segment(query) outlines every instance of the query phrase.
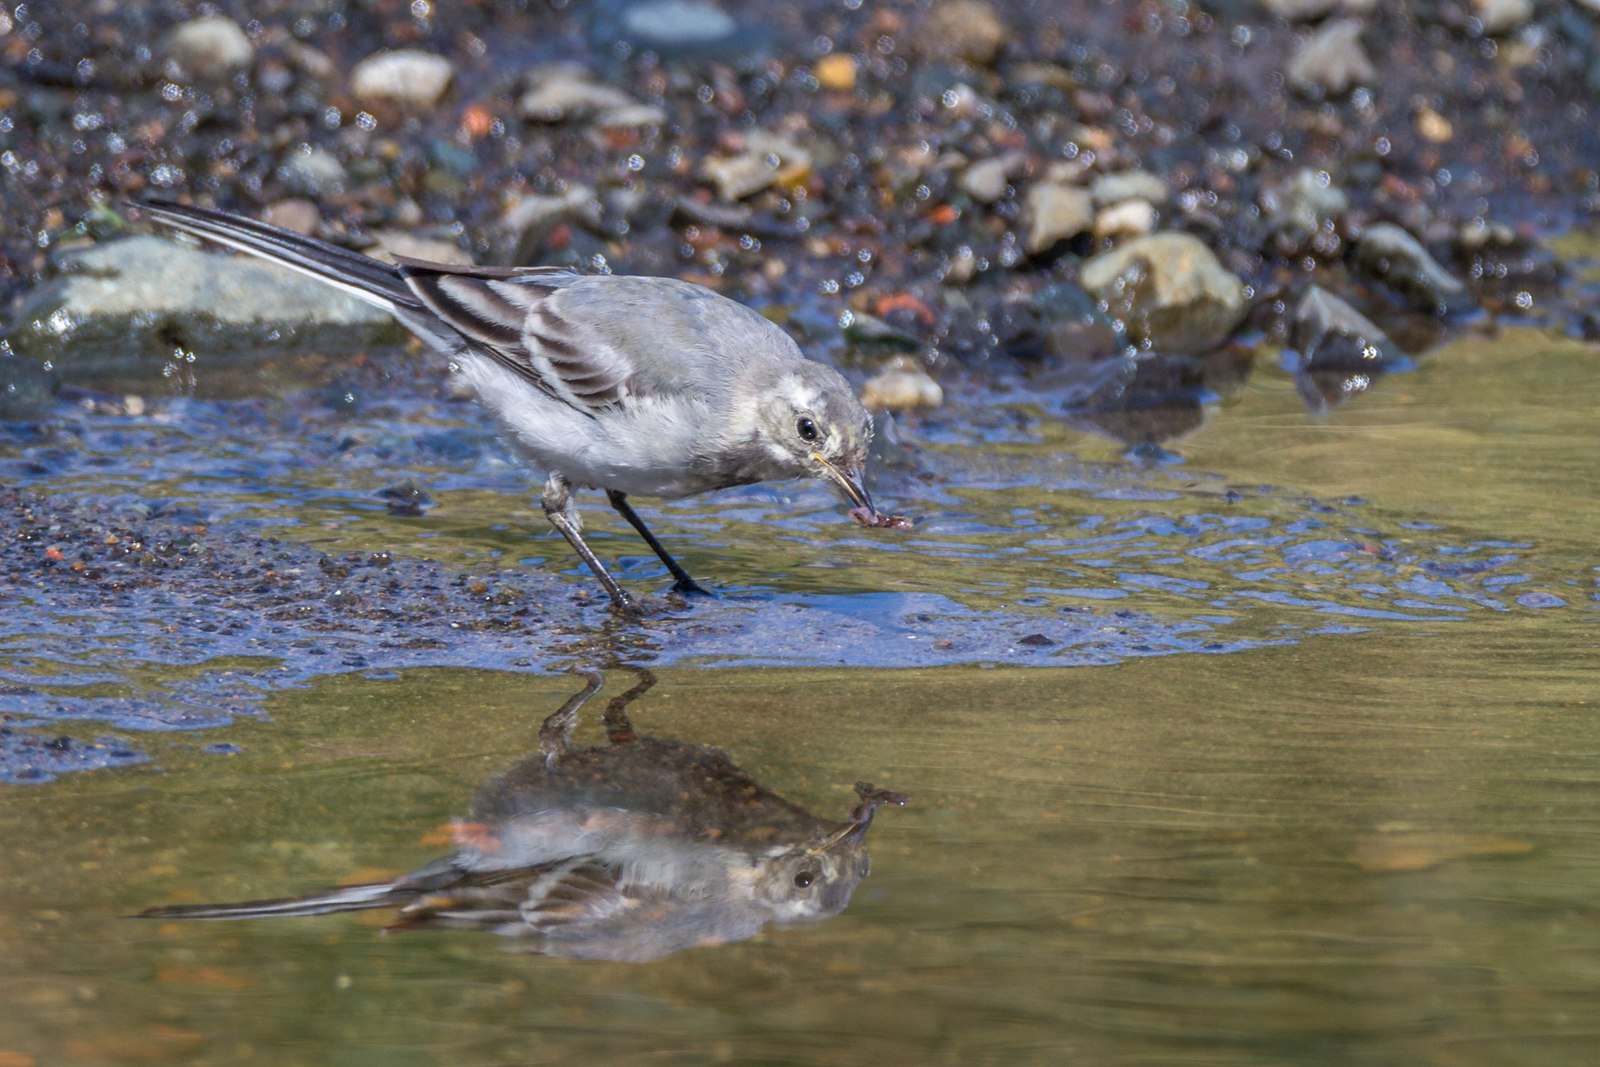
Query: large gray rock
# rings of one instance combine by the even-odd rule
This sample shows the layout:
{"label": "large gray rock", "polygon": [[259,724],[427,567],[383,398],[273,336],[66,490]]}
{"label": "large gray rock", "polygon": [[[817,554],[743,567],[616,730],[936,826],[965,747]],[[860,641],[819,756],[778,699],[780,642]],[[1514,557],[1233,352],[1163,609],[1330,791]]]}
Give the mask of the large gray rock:
{"label": "large gray rock", "polygon": [[1188,233],[1160,232],[1140,237],[1085,262],[1080,279],[1086,289],[1107,304],[1112,313],[1123,321],[1133,339],[1147,342],[1158,351],[1177,355],[1201,352],[1223,342],[1247,315],[1244,282],[1224,268],[1207,246]]}
{"label": "large gray rock", "polygon": [[98,375],[159,370],[180,349],[195,356],[200,365],[215,360],[234,362],[295,352],[354,350],[399,341],[404,334],[389,315],[325,285],[260,260],[207,252],[160,237],[141,235],[95,246],[65,256],[58,275],[30,292],[16,316],[8,341],[17,355],[52,364],[68,379],[81,380]]}

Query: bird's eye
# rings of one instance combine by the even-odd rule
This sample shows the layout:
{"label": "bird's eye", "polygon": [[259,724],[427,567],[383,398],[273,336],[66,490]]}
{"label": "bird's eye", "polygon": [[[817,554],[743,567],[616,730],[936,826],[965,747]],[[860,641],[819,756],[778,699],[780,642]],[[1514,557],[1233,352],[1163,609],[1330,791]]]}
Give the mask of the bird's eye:
{"label": "bird's eye", "polygon": [[819,436],[817,427],[814,421],[808,417],[801,417],[797,420],[796,427],[798,435],[807,442],[814,442]]}
{"label": "bird's eye", "polygon": [[799,888],[805,888],[809,886],[814,882],[816,875],[815,871],[803,870],[795,875],[793,881],[795,886]]}

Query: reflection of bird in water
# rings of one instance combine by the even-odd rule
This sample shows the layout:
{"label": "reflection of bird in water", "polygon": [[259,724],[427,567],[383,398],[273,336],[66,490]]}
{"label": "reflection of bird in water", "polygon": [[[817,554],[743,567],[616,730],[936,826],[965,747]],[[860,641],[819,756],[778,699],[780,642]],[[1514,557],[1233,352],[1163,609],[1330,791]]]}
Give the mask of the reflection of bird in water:
{"label": "reflection of bird in water", "polygon": [[906,803],[907,797],[858,783],[859,803],[842,824],[822,820],[763,788],[714,748],[637,736],[626,715],[625,706],[653,683],[651,676],[611,703],[604,717],[608,743],[587,749],[572,745],[581,707],[601,686],[599,675],[591,675],[587,687],[547,720],[540,731],[540,749],[485,785],[473,801],[472,821],[456,823],[456,852],[391,882],[354,886],[302,897],[232,904],[168,906],[141,912],[147,918],[226,919],[311,915],[385,907],[400,909],[392,929],[444,928],[485,930],[527,940],[528,950],[553,955],[635,961],[654,959],[688,947],[747,939],[770,923],[782,925],[820,920],[841,912],[870,866],[864,837],[878,805]]}

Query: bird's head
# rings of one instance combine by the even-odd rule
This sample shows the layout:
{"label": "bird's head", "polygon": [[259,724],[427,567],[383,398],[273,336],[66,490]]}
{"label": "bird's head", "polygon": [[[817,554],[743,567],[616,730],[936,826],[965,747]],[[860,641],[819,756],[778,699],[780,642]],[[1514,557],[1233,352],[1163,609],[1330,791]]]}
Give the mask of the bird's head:
{"label": "bird's head", "polygon": [[812,362],[785,372],[763,398],[756,433],[772,461],[788,475],[818,477],[836,486],[854,507],[873,511],[864,483],[868,449],[872,438],[872,420],[844,378],[831,368]]}

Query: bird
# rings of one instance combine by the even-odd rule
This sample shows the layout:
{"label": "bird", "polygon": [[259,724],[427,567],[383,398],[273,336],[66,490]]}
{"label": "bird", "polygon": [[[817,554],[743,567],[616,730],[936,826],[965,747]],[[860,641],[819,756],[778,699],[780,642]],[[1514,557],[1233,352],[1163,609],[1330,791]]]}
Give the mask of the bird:
{"label": "bird", "polygon": [[617,610],[636,612],[638,604],[614,579],[584,539],[573,490],[598,488],[671,573],[677,593],[708,593],[671,555],[628,502],[635,495],[674,499],[770,480],[811,477],[833,484],[851,504],[850,516],[863,525],[884,525],[889,520],[875,511],[864,481],[873,428],[870,416],[837,370],[805,357],[789,334],[754,310],[699,285],[673,278],[584,273],[561,267],[462,266],[397,257],[394,264],[243,216],[154,198],[134,205],[140,213],[171,229],[278,263],[387,311],[429,348],[445,356],[494,418],[514,451],[547,476],[541,500],[545,516],[599,580]]}
{"label": "bird", "polygon": [[454,823],[455,852],[400,878],[295,897],[230,904],[181,904],[148,908],[135,918],[231,920],[307,916],[380,908],[398,909],[390,930],[443,929],[486,931],[513,939],[515,947],[547,955],[640,962],[692,947],[748,939],[769,925],[785,926],[819,921],[842,911],[871,866],[864,840],[877,807],[906,804],[908,796],[857,782],[858,801],[842,824],[819,818],[763,787],[714,747],[637,735],[624,708],[655,681],[642,671],[642,681],[611,702],[604,715],[606,744],[587,748],[573,744],[581,706],[601,688],[602,676],[590,672],[585,687],[544,722],[538,749],[480,788],[466,820]]}

